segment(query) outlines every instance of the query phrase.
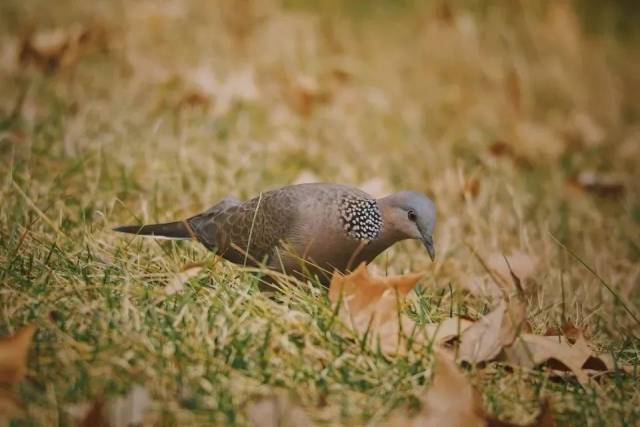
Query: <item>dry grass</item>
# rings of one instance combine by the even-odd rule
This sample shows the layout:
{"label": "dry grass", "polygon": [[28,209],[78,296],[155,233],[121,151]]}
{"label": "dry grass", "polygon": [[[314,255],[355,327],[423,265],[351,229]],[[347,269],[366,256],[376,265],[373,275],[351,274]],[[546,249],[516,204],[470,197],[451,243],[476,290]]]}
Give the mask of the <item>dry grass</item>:
{"label": "dry grass", "polygon": [[[33,320],[40,326],[31,356],[29,380],[20,387],[29,417],[16,425],[70,424],[65,406],[104,394],[125,392],[133,382],[144,384],[155,399],[151,418],[161,424],[245,423],[248,402],[277,388],[291,389],[316,420],[330,425],[378,423],[395,407],[411,406],[429,384],[432,354],[414,351],[393,359],[362,349],[347,330],[335,324],[325,292],[310,283],[286,290],[275,302],[257,292],[256,278],[219,260],[195,244],[131,239],[108,231],[116,224],[170,220],[196,213],[230,193],[244,198],[312,174],[320,180],[357,184],[377,191],[411,189],[431,194],[438,205],[437,262],[431,264],[422,249],[412,243],[400,244],[376,260],[388,272],[427,271],[414,315],[436,320],[457,312],[476,316],[488,310],[489,298],[470,294],[463,286],[484,273],[470,247],[483,257],[520,251],[538,258],[535,274],[529,282],[529,319],[538,332],[569,320],[585,328],[594,341],[619,359],[636,364],[639,357],[638,325],[620,303],[621,299],[637,317],[640,302],[640,192],[639,61],[635,34],[583,30],[591,9],[568,2],[466,2],[450,8],[438,2],[341,6],[336,1],[315,5],[251,1],[57,2],[9,0],[0,5],[0,266],[0,330],[4,335]],[[468,373],[482,390],[486,409],[502,419],[523,422],[534,418],[540,399],[550,399],[556,419],[563,425],[631,425],[639,418],[640,386],[636,376],[611,375],[583,388],[574,381],[552,382],[542,370],[509,372],[500,363]],[[88,28],[90,36],[57,67],[16,62],[24,32],[31,23],[38,30]],[[186,263],[203,261],[208,265],[182,292],[168,296],[163,289]],[[562,242],[603,279],[592,274],[556,241]]]}

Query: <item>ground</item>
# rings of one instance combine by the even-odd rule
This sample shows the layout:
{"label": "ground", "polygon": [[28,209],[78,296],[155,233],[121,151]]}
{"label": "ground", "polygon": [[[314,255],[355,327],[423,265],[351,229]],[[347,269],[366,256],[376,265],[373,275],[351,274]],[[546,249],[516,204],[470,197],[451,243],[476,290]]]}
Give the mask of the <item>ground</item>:
{"label": "ground", "polygon": [[[112,233],[113,225],[176,220],[198,212],[229,195],[245,198],[293,182],[316,180],[355,184],[375,194],[407,189],[428,193],[437,203],[436,261],[432,263],[418,243],[399,244],[375,260],[379,270],[392,274],[425,271],[411,313],[425,322],[461,313],[475,319],[491,310],[490,284],[480,261],[516,253],[526,255],[531,271],[526,281],[529,323],[538,334],[571,321],[601,350],[632,366],[638,363],[640,344],[635,316],[640,306],[640,130],[638,34],[630,23],[639,16],[632,2],[601,5],[590,2],[394,2],[216,1],[57,2],[4,0],[0,6],[0,335],[7,335],[32,322],[39,327],[29,354],[28,376],[17,388],[27,416],[14,425],[70,425],[69,406],[125,392],[134,384],[142,384],[154,399],[148,416],[153,424],[245,424],[251,402],[283,389],[321,425],[381,424],[391,412],[415,408],[431,381],[433,353],[423,348],[392,357],[364,347],[337,325],[325,290],[310,282],[271,297],[259,293],[256,275],[218,259],[196,243],[144,240]],[[464,370],[481,394],[485,411],[507,422],[526,423],[535,418],[541,401],[548,400],[559,425],[633,425],[640,417],[640,385],[636,374],[605,374],[583,386],[573,379],[551,380],[546,369],[512,369],[499,362]],[[206,266],[185,283],[177,274],[192,262]]]}

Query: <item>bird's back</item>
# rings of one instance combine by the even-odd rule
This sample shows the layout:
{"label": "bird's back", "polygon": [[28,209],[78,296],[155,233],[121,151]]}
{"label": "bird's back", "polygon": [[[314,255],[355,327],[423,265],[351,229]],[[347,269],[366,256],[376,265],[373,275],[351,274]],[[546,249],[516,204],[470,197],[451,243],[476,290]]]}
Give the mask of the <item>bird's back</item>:
{"label": "bird's back", "polygon": [[289,186],[266,192],[244,203],[220,203],[204,213],[188,220],[199,240],[209,248],[216,248],[221,255],[232,262],[254,264],[266,261],[274,268],[283,266],[290,271],[300,258],[310,258],[311,262],[323,264],[322,268],[340,268],[344,261],[359,243],[358,234],[365,231],[349,229],[349,217],[358,213],[349,211],[348,207],[356,208],[364,203],[376,203],[367,193],[350,186],[335,184],[315,183]]}

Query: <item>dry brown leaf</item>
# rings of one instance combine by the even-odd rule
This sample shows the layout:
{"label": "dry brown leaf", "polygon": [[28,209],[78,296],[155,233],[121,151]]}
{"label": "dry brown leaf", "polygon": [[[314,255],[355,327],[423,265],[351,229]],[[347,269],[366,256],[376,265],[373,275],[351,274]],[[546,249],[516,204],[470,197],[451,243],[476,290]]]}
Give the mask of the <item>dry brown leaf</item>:
{"label": "dry brown leaf", "polygon": [[585,338],[581,334],[573,346],[565,336],[541,336],[530,334],[522,334],[510,347],[505,348],[506,360],[511,364],[529,368],[544,364],[553,369],[572,372],[583,386],[588,383],[588,376],[585,369],[601,371],[608,371],[613,369],[613,361],[610,355],[596,355],[591,349]]}
{"label": "dry brown leaf", "polygon": [[27,372],[28,351],[37,327],[33,323],[21,329],[13,335],[8,337],[0,338],[0,383],[17,384],[23,379]]}
{"label": "dry brown leaf", "polygon": [[519,300],[514,300],[508,303],[501,299],[498,307],[464,331],[461,337],[458,360],[474,364],[489,361],[495,359],[504,347],[512,344],[523,327],[526,319],[526,308],[524,303]]}
{"label": "dry brown leaf", "polygon": [[454,361],[441,351],[435,351],[435,373],[432,384],[424,397],[423,408],[424,417],[422,417],[418,426],[440,426],[447,425],[453,427],[458,426],[462,427],[485,426],[485,420],[478,410],[474,391],[466,376],[459,370]]}
{"label": "dry brown leaf", "polygon": [[278,393],[261,399],[253,403],[248,407],[247,412],[251,426],[260,427],[304,427],[314,425],[305,411],[299,406],[292,402],[288,395],[281,393]]}
{"label": "dry brown leaf", "polygon": [[364,262],[353,272],[345,276],[335,272],[332,278],[329,291],[329,298],[333,305],[341,301],[340,316],[345,323],[351,325],[355,331],[361,334],[369,333],[379,344],[382,351],[387,352],[393,352],[399,350],[401,337],[400,330],[410,334],[416,323],[400,312],[401,301],[417,284],[423,273],[384,277],[370,274]]}
{"label": "dry brown leaf", "polygon": [[287,78],[287,85],[285,89],[285,96],[292,110],[304,117],[308,117],[318,105],[328,102],[330,97],[326,91],[321,89],[317,81],[314,77],[301,75],[293,78]]}
{"label": "dry brown leaf", "polygon": [[170,295],[183,291],[185,284],[192,278],[197,276],[203,268],[203,263],[194,263],[192,264],[187,264],[181,272],[175,274],[174,276],[165,287],[165,294]]}
{"label": "dry brown leaf", "polygon": [[555,336],[564,335],[572,344],[576,342],[580,336],[584,335],[584,331],[580,328],[576,327],[573,323],[567,322],[559,328],[555,327],[551,327],[547,329],[544,335],[547,336]]}
{"label": "dry brown leaf", "polygon": [[602,197],[615,198],[621,197],[625,191],[625,186],[622,177],[614,174],[600,174],[593,171],[584,171],[574,178],[568,179],[567,183],[570,187]]}
{"label": "dry brown leaf", "polygon": [[53,73],[61,69],[67,69],[76,65],[81,56],[93,48],[107,50],[107,32],[103,26],[95,24],[81,26],[77,25],[66,28],[59,28],[48,31],[28,31],[22,41],[18,58],[21,65],[25,66],[32,64],[39,68],[43,71]]}
{"label": "dry brown leaf", "polygon": [[451,358],[443,350],[436,350],[435,354],[433,382],[422,399],[422,409],[418,415],[411,418],[404,416],[395,416],[390,419],[388,425],[394,427],[438,427],[442,426],[457,427],[478,427],[486,425],[486,420],[478,409],[475,392],[467,378],[459,369]]}
{"label": "dry brown leaf", "polygon": [[466,199],[473,199],[477,197],[480,191],[480,187],[481,183],[477,178],[470,178],[464,182],[463,188],[461,192],[461,196],[463,200]]}
{"label": "dry brown leaf", "polygon": [[24,417],[24,410],[20,401],[12,392],[0,388],[0,426],[9,425],[9,422],[14,419]]}
{"label": "dry brown leaf", "polygon": [[457,337],[474,324],[474,322],[464,318],[455,317],[448,318],[439,324],[425,324],[424,333],[427,339],[437,345],[445,343]]}
{"label": "dry brown leaf", "polygon": [[[387,425],[394,427],[438,427],[442,426],[453,427],[517,427],[512,424],[500,421],[485,414],[482,408],[479,396],[465,375],[445,351],[436,349],[435,353],[433,382],[422,399],[422,407],[420,413],[411,418],[403,415],[397,415],[391,418]],[[527,427],[555,427],[548,401],[542,405],[539,416]]]}
{"label": "dry brown leaf", "polygon": [[412,342],[429,343],[439,345],[447,343],[472,326],[473,322],[467,319],[456,317],[449,318],[438,324],[429,324],[418,327],[416,322],[401,312],[403,301],[409,292],[414,289],[422,275],[421,273],[386,277],[371,273],[363,263],[353,272],[345,277],[335,272],[329,290],[329,299],[334,304],[341,303],[339,314],[341,319],[361,335],[368,334],[374,345],[379,345],[380,350],[386,353],[394,353],[401,350],[401,345],[406,336],[411,336]]}
{"label": "dry brown leaf", "polygon": [[82,403],[70,406],[66,410],[72,418],[79,420],[78,425],[81,427],[128,427],[134,425],[142,425],[144,421],[148,409],[152,402],[151,398],[145,388],[139,385],[134,385],[127,394],[108,401],[100,398],[91,403]]}
{"label": "dry brown leaf", "polygon": [[511,288],[513,281],[511,272],[522,282],[524,282],[535,273],[538,263],[538,259],[534,256],[529,255],[519,251],[517,251],[505,257],[503,254],[493,254],[488,258],[487,265],[493,274],[497,276],[503,286]]}

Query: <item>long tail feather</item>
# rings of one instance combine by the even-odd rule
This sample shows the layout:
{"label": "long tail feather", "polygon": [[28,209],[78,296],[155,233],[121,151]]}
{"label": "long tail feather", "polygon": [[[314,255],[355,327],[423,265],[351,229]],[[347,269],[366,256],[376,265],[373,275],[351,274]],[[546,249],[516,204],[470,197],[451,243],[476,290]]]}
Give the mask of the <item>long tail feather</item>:
{"label": "long tail feather", "polygon": [[120,226],[113,229],[114,231],[145,236],[149,236],[157,238],[174,239],[181,240],[193,238],[192,232],[184,221],[178,221],[169,223],[142,225],[136,225]]}

